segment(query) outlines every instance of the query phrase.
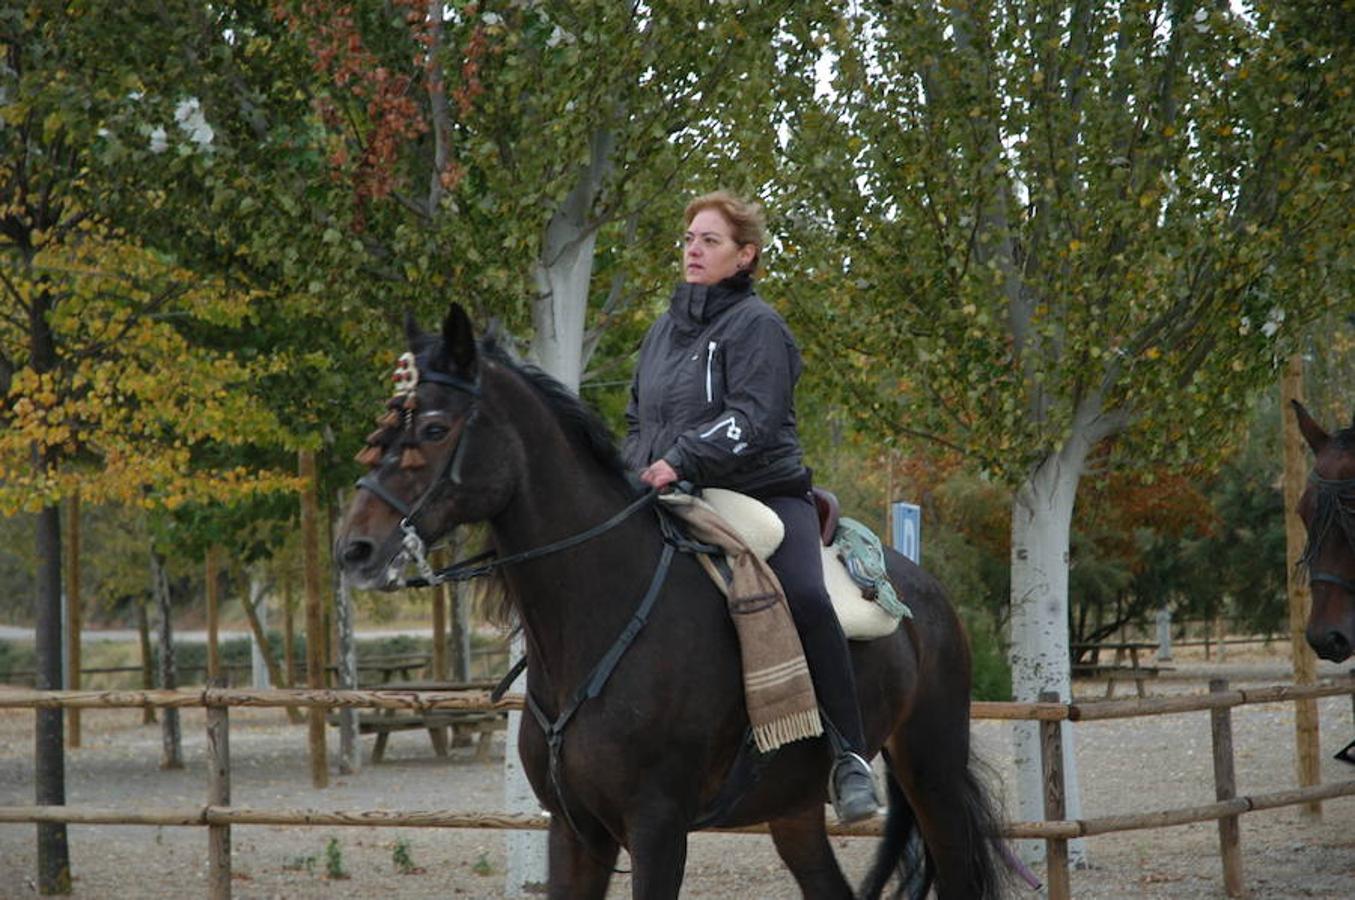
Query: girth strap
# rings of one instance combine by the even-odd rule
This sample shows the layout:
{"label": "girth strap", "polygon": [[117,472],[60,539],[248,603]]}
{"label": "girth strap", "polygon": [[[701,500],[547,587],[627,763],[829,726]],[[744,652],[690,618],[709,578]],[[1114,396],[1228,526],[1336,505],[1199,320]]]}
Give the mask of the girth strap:
{"label": "girth strap", "polygon": [[525,705],[545,734],[549,749],[549,777],[565,820],[582,843],[587,847],[587,842],[570,812],[561,778],[560,763],[565,729],[584,702],[599,695],[627,649],[645,625],[659,595],[672,561],[675,549],[672,544],[665,541],[660,560],[645,594],[632,617],[611,647],[598,662],[562,712],[552,721],[529,690],[525,692]]}

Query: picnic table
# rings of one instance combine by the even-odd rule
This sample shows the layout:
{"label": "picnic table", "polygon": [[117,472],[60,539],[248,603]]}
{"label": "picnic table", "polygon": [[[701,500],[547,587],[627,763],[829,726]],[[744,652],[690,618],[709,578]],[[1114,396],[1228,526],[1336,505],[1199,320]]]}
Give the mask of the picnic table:
{"label": "picnic table", "polygon": [[[385,687],[394,681],[408,681],[414,678],[416,674],[427,667],[431,661],[431,656],[427,654],[417,655],[374,657],[358,661],[356,668],[358,672],[360,685],[367,687]],[[331,683],[338,683],[339,665],[328,665],[327,670]],[[378,677],[374,679],[363,677],[364,673],[375,673]]]}
{"label": "picnic table", "polygon": [[[375,764],[383,761],[390,734],[397,731],[427,730],[435,755],[446,758],[449,747],[468,746],[477,739],[475,759],[482,762],[488,758],[494,733],[507,728],[507,712],[500,710],[414,710],[380,709],[360,712],[358,716],[358,734],[376,734],[371,760]],[[496,681],[457,682],[426,680],[387,681],[378,687],[384,691],[438,692],[494,689]],[[331,725],[339,725],[339,715],[332,712],[328,718]]]}
{"label": "picnic table", "polygon": [[[1145,680],[1158,676],[1160,667],[1140,665],[1139,651],[1155,651],[1158,645],[1154,642],[1128,642],[1071,643],[1072,650],[1091,650],[1090,662],[1074,663],[1070,673],[1075,677],[1106,678],[1106,698],[1113,697],[1117,680],[1134,680],[1137,696],[1146,697]],[[1100,652],[1115,650],[1114,663],[1106,664],[1100,663]]]}

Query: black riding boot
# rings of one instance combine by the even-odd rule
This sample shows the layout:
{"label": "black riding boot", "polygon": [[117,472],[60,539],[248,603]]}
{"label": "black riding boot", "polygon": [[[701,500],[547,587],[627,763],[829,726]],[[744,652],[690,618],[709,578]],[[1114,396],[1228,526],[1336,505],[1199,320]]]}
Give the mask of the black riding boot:
{"label": "black riding boot", "polygon": [[[841,650],[833,653],[830,636],[821,633],[804,641],[807,659],[820,703],[820,712],[834,760],[831,770],[829,788],[830,799],[840,823],[849,824],[875,815],[880,809],[873,772],[864,756],[864,738],[850,661],[840,629],[833,627]],[[832,661],[838,665],[830,668]]]}
{"label": "black riding boot", "polygon": [[768,561],[782,583],[801,641],[834,756],[829,790],[838,819],[845,824],[875,815],[879,808],[873,775],[865,758],[865,742],[848,646],[824,586],[816,514],[812,503],[806,498],[777,497],[766,500],[786,526],[786,538]]}

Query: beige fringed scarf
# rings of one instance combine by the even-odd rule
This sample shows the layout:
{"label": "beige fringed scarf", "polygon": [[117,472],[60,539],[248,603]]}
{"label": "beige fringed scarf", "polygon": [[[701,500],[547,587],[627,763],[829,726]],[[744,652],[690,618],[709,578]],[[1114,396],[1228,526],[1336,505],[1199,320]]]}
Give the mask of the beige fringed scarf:
{"label": "beige fringed scarf", "polygon": [[730,613],[739,638],[747,709],[758,749],[766,753],[789,742],[823,733],[818,706],[803,650],[780,583],[766,562],[752,552],[739,534],[706,503],[688,494],[666,494],[661,497],[667,509],[685,522],[693,539],[720,547],[724,551],[732,573],[732,583],[727,585],[712,561],[705,554],[697,557],[727,596]]}

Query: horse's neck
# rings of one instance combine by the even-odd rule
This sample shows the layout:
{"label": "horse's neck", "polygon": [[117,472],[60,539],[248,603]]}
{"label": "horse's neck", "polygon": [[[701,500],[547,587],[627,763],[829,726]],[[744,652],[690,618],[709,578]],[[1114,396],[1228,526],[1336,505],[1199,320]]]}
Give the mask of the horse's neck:
{"label": "horse's neck", "polygon": [[[651,574],[661,543],[651,511],[640,510],[613,528],[581,544],[505,570],[505,578],[524,625],[534,680],[549,685],[550,694],[563,695],[574,690],[634,612]],[[524,443],[531,448],[528,465],[507,508],[490,523],[501,556],[538,548],[585,532],[622,511],[633,500],[618,481],[559,434],[524,434]]]}

